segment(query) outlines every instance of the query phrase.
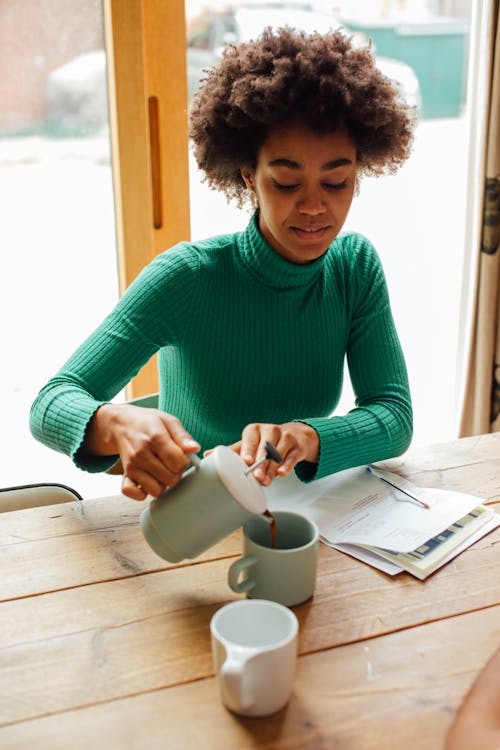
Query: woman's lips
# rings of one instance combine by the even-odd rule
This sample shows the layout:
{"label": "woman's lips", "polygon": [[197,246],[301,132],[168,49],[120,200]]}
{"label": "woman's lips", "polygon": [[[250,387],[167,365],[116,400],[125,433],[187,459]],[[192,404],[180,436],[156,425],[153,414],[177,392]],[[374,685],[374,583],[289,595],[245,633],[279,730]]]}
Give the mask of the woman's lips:
{"label": "woman's lips", "polygon": [[313,239],[321,239],[328,230],[330,226],[322,226],[318,227],[309,227],[305,228],[299,227],[291,227],[292,230],[298,237],[310,240]]}

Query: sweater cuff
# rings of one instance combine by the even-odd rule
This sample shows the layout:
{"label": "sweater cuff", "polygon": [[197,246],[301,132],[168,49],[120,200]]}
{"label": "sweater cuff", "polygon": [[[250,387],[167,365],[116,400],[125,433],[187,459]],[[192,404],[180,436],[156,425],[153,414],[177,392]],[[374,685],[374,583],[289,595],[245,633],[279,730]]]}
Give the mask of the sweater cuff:
{"label": "sweater cuff", "polygon": [[[318,463],[304,460],[296,464],[294,470],[297,477],[301,482],[307,483],[312,481],[317,478]],[[294,422],[301,422],[310,426],[318,433],[319,443],[319,460],[321,460],[321,436],[312,421],[304,419],[295,419]]]}
{"label": "sweater cuff", "polygon": [[301,482],[307,483],[313,481],[316,477],[318,469],[318,464],[316,463],[305,461],[297,463],[294,470],[297,477]]}
{"label": "sweater cuff", "polygon": [[71,455],[72,460],[77,468],[90,473],[97,473],[104,472],[111,468],[119,460],[120,456],[116,455],[103,456],[90,454],[83,449],[83,445],[89,424],[98,408],[109,402],[97,402],[97,405],[91,409],[91,413],[87,414],[81,430],[76,440],[76,446]]}
{"label": "sweater cuff", "polygon": [[89,473],[96,473],[105,472],[116,464],[119,460],[119,455],[101,456],[92,455],[84,452],[80,447],[73,456],[73,461],[78,468]]}
{"label": "sweater cuff", "polygon": [[[392,419],[388,419],[388,412],[386,408],[375,405],[369,407],[358,407],[344,416],[334,416],[327,418],[315,418],[299,420],[314,428],[320,437],[320,450],[318,463],[303,467],[298,463],[296,472],[299,479],[306,482],[315,479],[320,479],[336,472],[390,458],[402,454],[408,447],[411,437],[411,427],[396,415],[392,415]],[[316,467],[316,472],[311,471],[311,467]]]}

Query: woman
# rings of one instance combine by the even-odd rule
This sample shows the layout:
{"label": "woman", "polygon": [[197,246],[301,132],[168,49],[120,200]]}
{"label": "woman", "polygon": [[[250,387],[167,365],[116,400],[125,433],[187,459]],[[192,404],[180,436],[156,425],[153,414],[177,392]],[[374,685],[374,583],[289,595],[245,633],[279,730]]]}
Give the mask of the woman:
{"label": "woman", "polygon": [[444,750],[468,750],[473,747],[479,750],[497,750],[500,746],[500,649],[498,649],[479,673],[465,697],[455,716],[447,735]]}
{"label": "woman", "polygon": [[[283,29],[265,32],[257,41],[227,48],[219,65],[207,75],[193,103],[190,128],[196,157],[211,186],[256,209],[245,232],[181,244],[158,256],[137,278],[109,316],[43,389],[31,409],[31,428],[34,436],[53,448],[68,453],[82,470],[104,471],[121,458],[124,494],[139,501],[177,483],[187,464],[186,453],[211,449],[217,444],[231,444],[249,466],[264,453],[265,440],[274,443],[285,458],[281,466],[266,461],[254,474],[263,485],[293,470],[305,482],[350,467],[398,455],[408,447],[412,430],[412,413],[405,364],[391,314],[383,272],[374,248],[358,234],[340,234],[361,175],[393,172],[409,156],[414,115],[375,66],[370,50],[356,49],[342,32],[309,36]],[[160,411],[109,402],[155,352],[159,352]],[[345,356],[356,396],[356,407],[345,416],[331,416],[340,397]]]}

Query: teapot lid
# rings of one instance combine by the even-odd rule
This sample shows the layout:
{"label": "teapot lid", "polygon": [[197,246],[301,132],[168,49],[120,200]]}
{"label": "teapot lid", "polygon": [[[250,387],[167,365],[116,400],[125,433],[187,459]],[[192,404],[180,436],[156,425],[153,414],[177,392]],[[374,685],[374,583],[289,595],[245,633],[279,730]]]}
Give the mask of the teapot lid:
{"label": "teapot lid", "polygon": [[227,446],[219,445],[213,450],[213,460],[219,477],[226,489],[235,499],[239,504],[251,513],[262,514],[267,510],[267,501],[263,486],[257,481],[251,473],[244,474],[249,468],[238,454]]}

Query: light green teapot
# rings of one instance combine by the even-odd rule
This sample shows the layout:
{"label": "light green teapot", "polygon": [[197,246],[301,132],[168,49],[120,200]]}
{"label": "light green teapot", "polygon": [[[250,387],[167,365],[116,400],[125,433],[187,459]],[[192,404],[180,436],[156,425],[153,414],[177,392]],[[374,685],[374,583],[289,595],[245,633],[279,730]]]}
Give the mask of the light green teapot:
{"label": "light green teapot", "polygon": [[157,498],[151,500],[149,506],[141,515],[140,521],[143,534],[151,547],[161,557],[173,563],[196,557],[220,540],[245,524],[252,516],[265,514],[267,510],[266,497],[263,488],[252,475],[252,471],[263,461],[269,458],[281,462],[281,457],[272,444],[266,443],[267,455],[249,468],[239,455],[227,446],[218,446],[206,457],[201,460],[194,454],[189,455],[192,464],[176,487],[168,489]]}

